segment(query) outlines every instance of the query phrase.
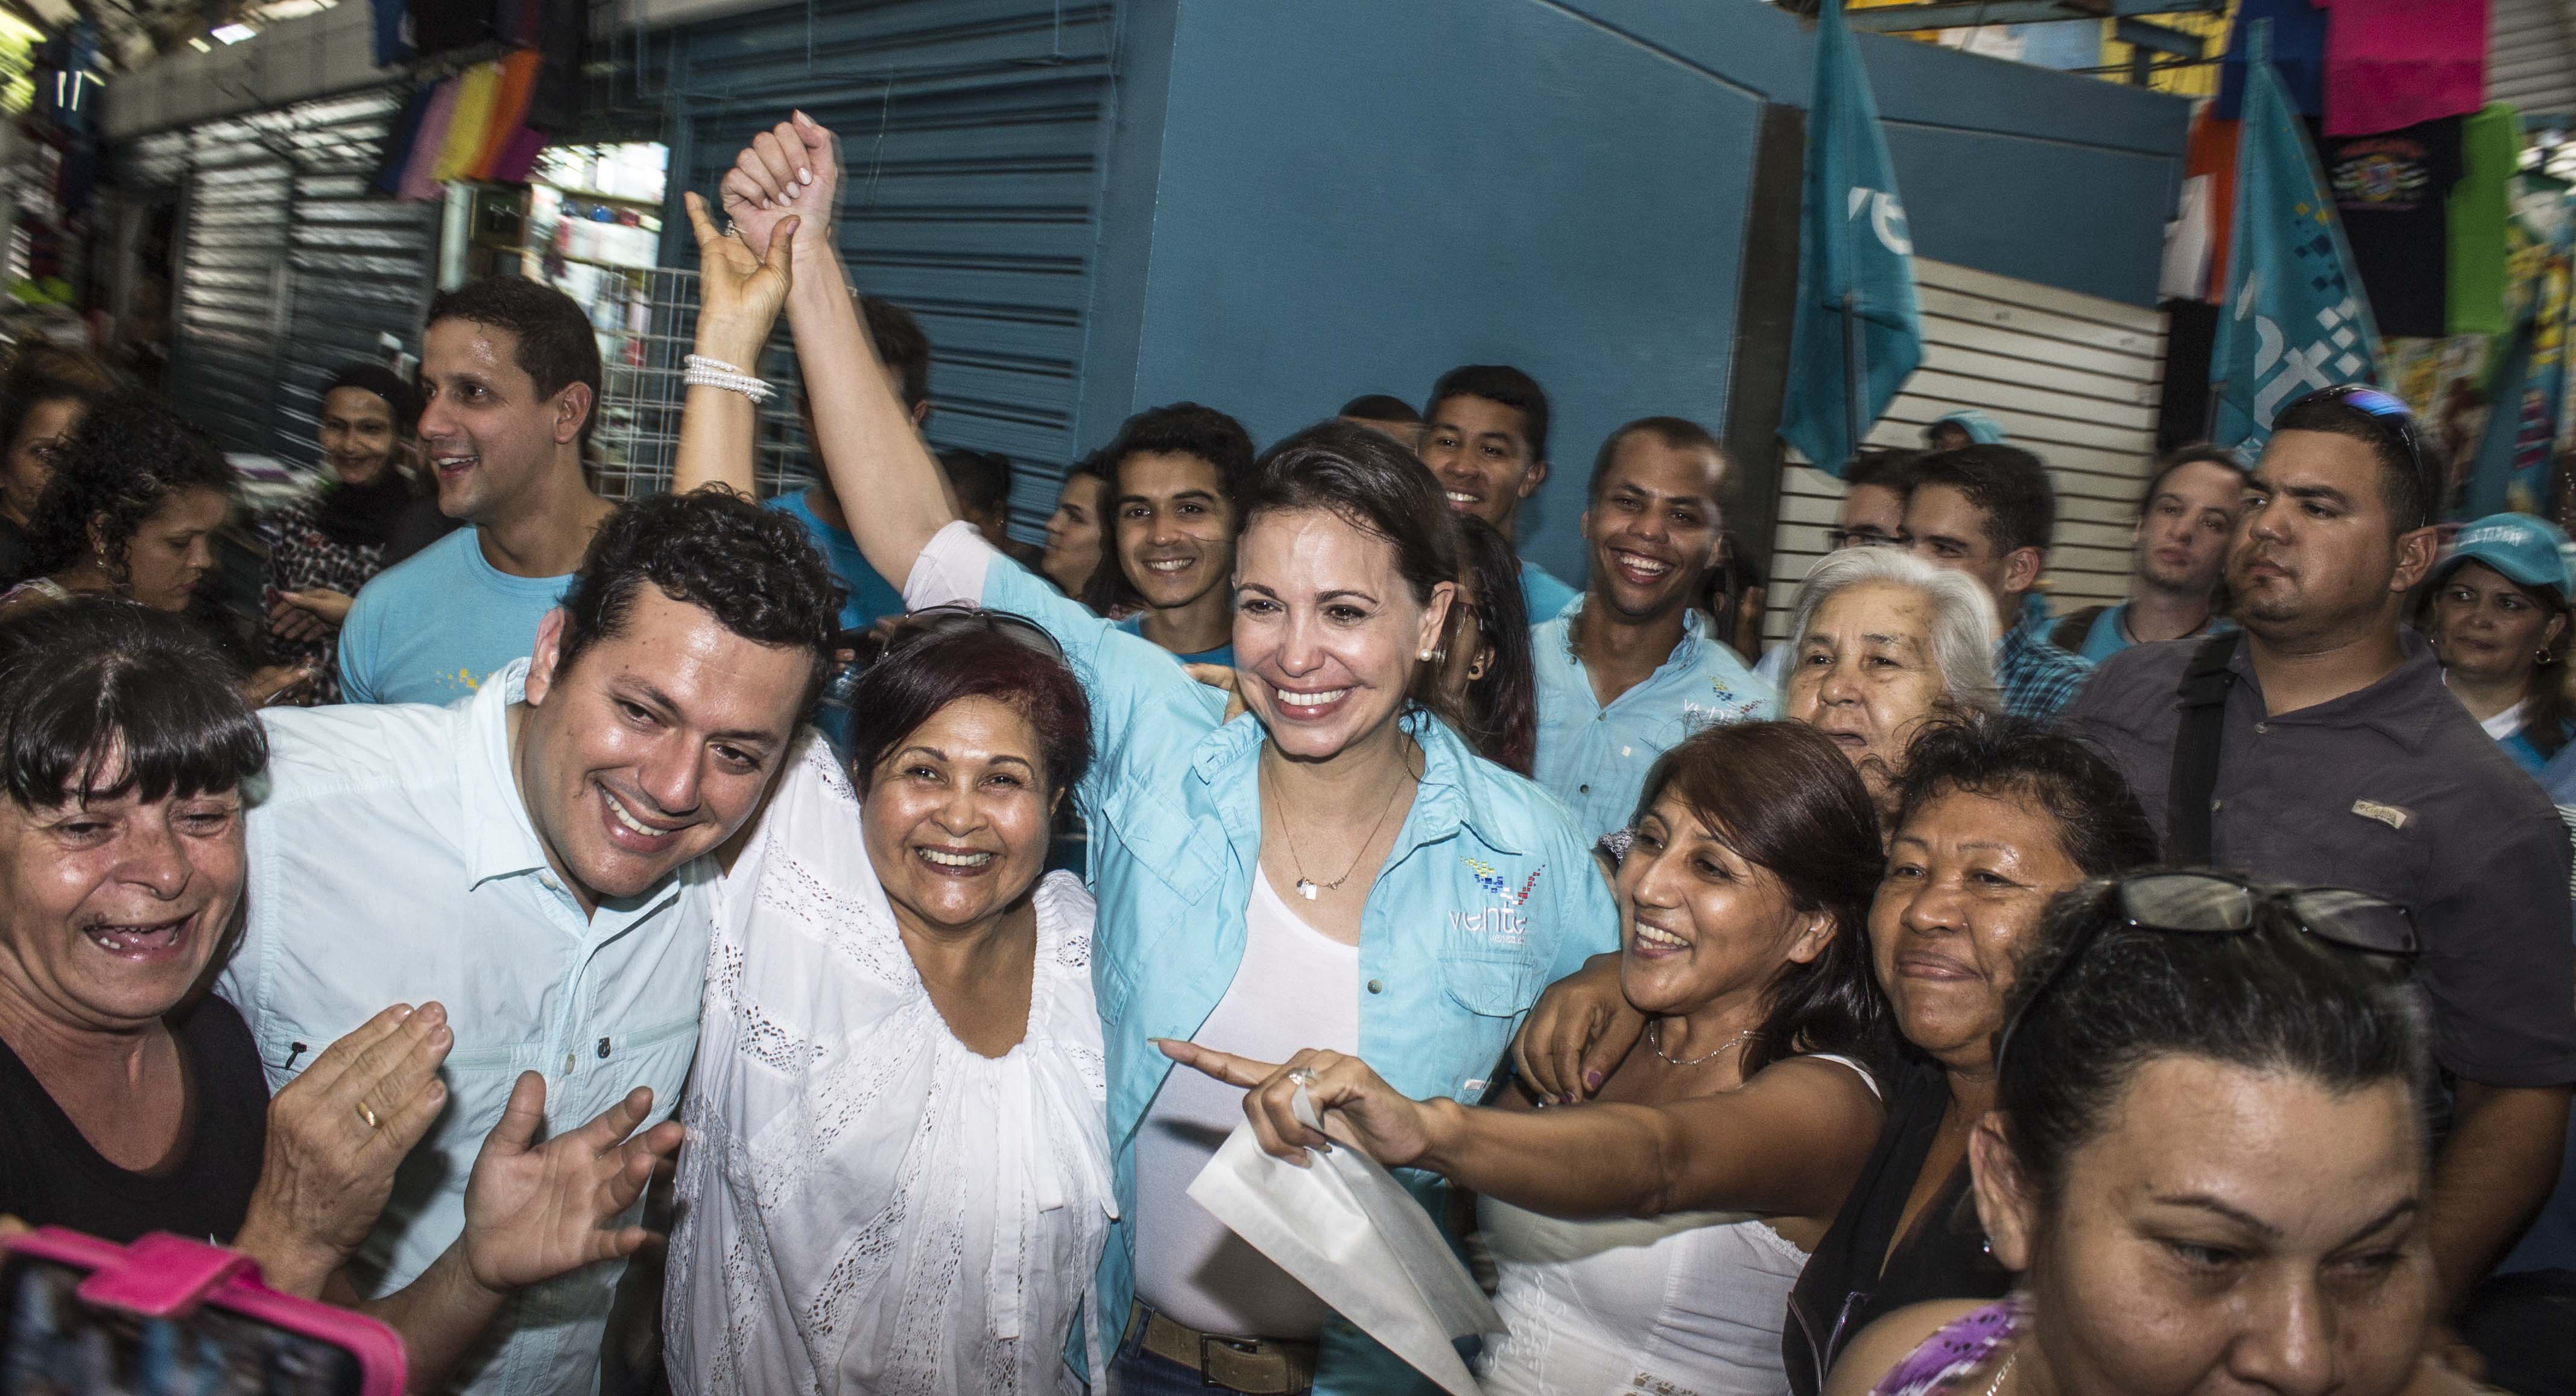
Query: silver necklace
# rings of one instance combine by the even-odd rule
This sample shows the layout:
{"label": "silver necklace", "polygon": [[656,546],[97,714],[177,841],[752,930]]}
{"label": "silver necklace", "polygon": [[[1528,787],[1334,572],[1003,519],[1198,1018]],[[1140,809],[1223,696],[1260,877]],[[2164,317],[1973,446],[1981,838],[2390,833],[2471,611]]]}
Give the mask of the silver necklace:
{"label": "silver necklace", "polygon": [[2016,1344],[1999,1365],[1994,1376],[1983,1392],[1983,1396],[1997,1396],[2011,1373],[2019,1355],[2019,1349]]}
{"label": "silver necklace", "polygon": [[1747,1028],[1706,1054],[1688,1059],[1676,1059],[1665,1052],[1661,1045],[1660,1027],[1663,1019],[1659,1018],[1649,1028],[1650,1044],[1658,1057],[1669,1064],[1686,1067],[1702,1064],[1728,1051],[1759,1034],[1759,1027]]}

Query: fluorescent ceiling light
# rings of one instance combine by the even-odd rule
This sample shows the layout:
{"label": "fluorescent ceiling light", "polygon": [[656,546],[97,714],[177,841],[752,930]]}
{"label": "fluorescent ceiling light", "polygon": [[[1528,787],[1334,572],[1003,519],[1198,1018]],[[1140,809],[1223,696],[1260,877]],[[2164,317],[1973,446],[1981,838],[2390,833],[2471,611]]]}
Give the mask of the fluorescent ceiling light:
{"label": "fluorescent ceiling light", "polygon": [[212,47],[203,37],[192,37],[187,41],[195,50],[202,53],[211,51]]}
{"label": "fluorescent ceiling light", "polygon": [[211,37],[228,45],[237,44],[254,36],[256,31],[246,25],[238,23],[230,23],[211,30]]}

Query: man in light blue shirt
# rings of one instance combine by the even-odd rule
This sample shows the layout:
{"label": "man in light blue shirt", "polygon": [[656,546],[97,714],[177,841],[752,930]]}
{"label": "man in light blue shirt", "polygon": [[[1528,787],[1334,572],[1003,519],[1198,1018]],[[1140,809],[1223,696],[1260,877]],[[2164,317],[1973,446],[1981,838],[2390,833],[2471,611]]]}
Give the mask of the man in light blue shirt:
{"label": "man in light blue shirt", "polygon": [[1649,769],[1662,753],[1708,724],[1772,718],[1776,696],[1714,632],[1696,602],[1716,561],[1728,460],[1708,431],[1683,419],[1657,416],[1624,425],[1606,440],[1595,464],[1582,526],[1590,552],[1586,594],[1532,628],[1538,714],[1535,778],[1570,806],[1582,831],[1595,836],[1628,826]]}
{"label": "man in light blue shirt", "polygon": [[580,464],[592,427],[602,371],[595,336],[585,313],[568,296],[542,283],[506,275],[468,284],[432,301],[423,346],[420,439],[436,480],[441,513],[470,523],[370,581],[360,592],[343,625],[338,651],[344,698],[351,703],[449,703],[474,692],[497,670],[526,655],[540,619],[561,597],[595,530],[613,507],[588,489]]}
{"label": "man in light blue shirt", "polygon": [[[1542,388],[1528,374],[1508,365],[1466,365],[1442,375],[1426,407],[1419,454],[1439,480],[1453,510],[1482,518],[1517,547],[1514,526],[1518,509],[1546,480],[1550,471],[1547,448],[1551,406]],[[1520,565],[1526,613],[1535,620],[1552,617],[1580,593],[1525,559]]]}
{"label": "man in light blue shirt", "polygon": [[[442,1002],[456,1039],[442,1071],[451,1101],[397,1175],[388,1207],[346,1272],[364,1298],[385,1296],[425,1273],[461,1231],[466,1181],[479,1145],[514,1097],[535,1092],[553,1133],[592,1117],[642,1084],[663,1114],[675,1106],[694,1051],[717,869],[710,855],[748,820],[793,749],[830,657],[837,589],[790,522],[737,496],[705,493],[640,500],[611,515],[584,570],[534,633],[533,658],[507,663],[464,703],[285,709],[265,714],[274,753],[265,786],[250,798],[248,918],[220,987],[248,1023],[274,1090],[311,1064],[318,1051],[392,1002]],[[589,1391],[620,1264],[603,1262],[529,1288],[499,1321],[490,1349],[457,1379],[476,1393]],[[502,1301],[482,1276],[459,1284],[458,1322],[478,1326]]]}

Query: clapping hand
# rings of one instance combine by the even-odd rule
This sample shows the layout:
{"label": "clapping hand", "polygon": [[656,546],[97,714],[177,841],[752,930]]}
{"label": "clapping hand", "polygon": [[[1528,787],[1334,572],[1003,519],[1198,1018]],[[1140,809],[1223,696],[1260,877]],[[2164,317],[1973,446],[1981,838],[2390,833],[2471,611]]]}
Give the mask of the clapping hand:
{"label": "clapping hand", "polygon": [[419,1007],[395,1004],[328,1047],[270,1101],[263,1163],[256,1191],[236,1244],[261,1261],[271,1286],[310,1297],[367,1236],[390,1197],[396,1167],[421,1140],[447,1101],[437,1072],[455,1041],[442,1006],[434,1002]]}
{"label": "clapping hand", "polygon": [[653,1238],[645,1228],[613,1225],[641,1196],[658,1164],[675,1153],[684,1135],[681,1126],[670,1120],[628,1137],[652,1110],[653,1092],[641,1086],[578,1129],[538,1144],[547,1090],[542,1075],[529,1071],[518,1077],[501,1120],[486,1138],[467,1183],[464,1244],[470,1275],[482,1287],[499,1293],[550,1279],[588,1264],[630,1256]]}
{"label": "clapping hand", "polygon": [[775,235],[783,228],[791,240],[804,242],[808,254],[830,251],[837,205],[840,164],[837,137],[799,110],[790,119],[756,135],[718,185],[722,210],[756,256],[766,256]]}
{"label": "clapping hand", "polygon": [[[1329,1051],[1304,1048],[1285,1065],[1273,1065],[1173,1039],[1154,1040],[1167,1057],[1222,1082],[1248,1088],[1243,1107],[1263,1151],[1301,1166],[1311,1166],[1308,1149],[1329,1149],[1335,1141],[1353,1144],[1384,1165],[1405,1166],[1421,1158],[1431,1146],[1429,1121],[1423,1104],[1396,1091],[1360,1058]],[[1297,1120],[1293,1102],[1301,1085],[1327,1130],[1319,1131]]]}

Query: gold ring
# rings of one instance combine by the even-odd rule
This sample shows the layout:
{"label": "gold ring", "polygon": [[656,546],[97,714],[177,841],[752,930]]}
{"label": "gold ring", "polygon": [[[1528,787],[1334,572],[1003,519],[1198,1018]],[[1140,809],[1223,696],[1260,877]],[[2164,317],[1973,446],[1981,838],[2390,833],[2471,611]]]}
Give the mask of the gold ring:
{"label": "gold ring", "polygon": [[372,1130],[380,1128],[380,1118],[365,1101],[361,1100],[355,1103],[355,1110],[364,1123]]}

